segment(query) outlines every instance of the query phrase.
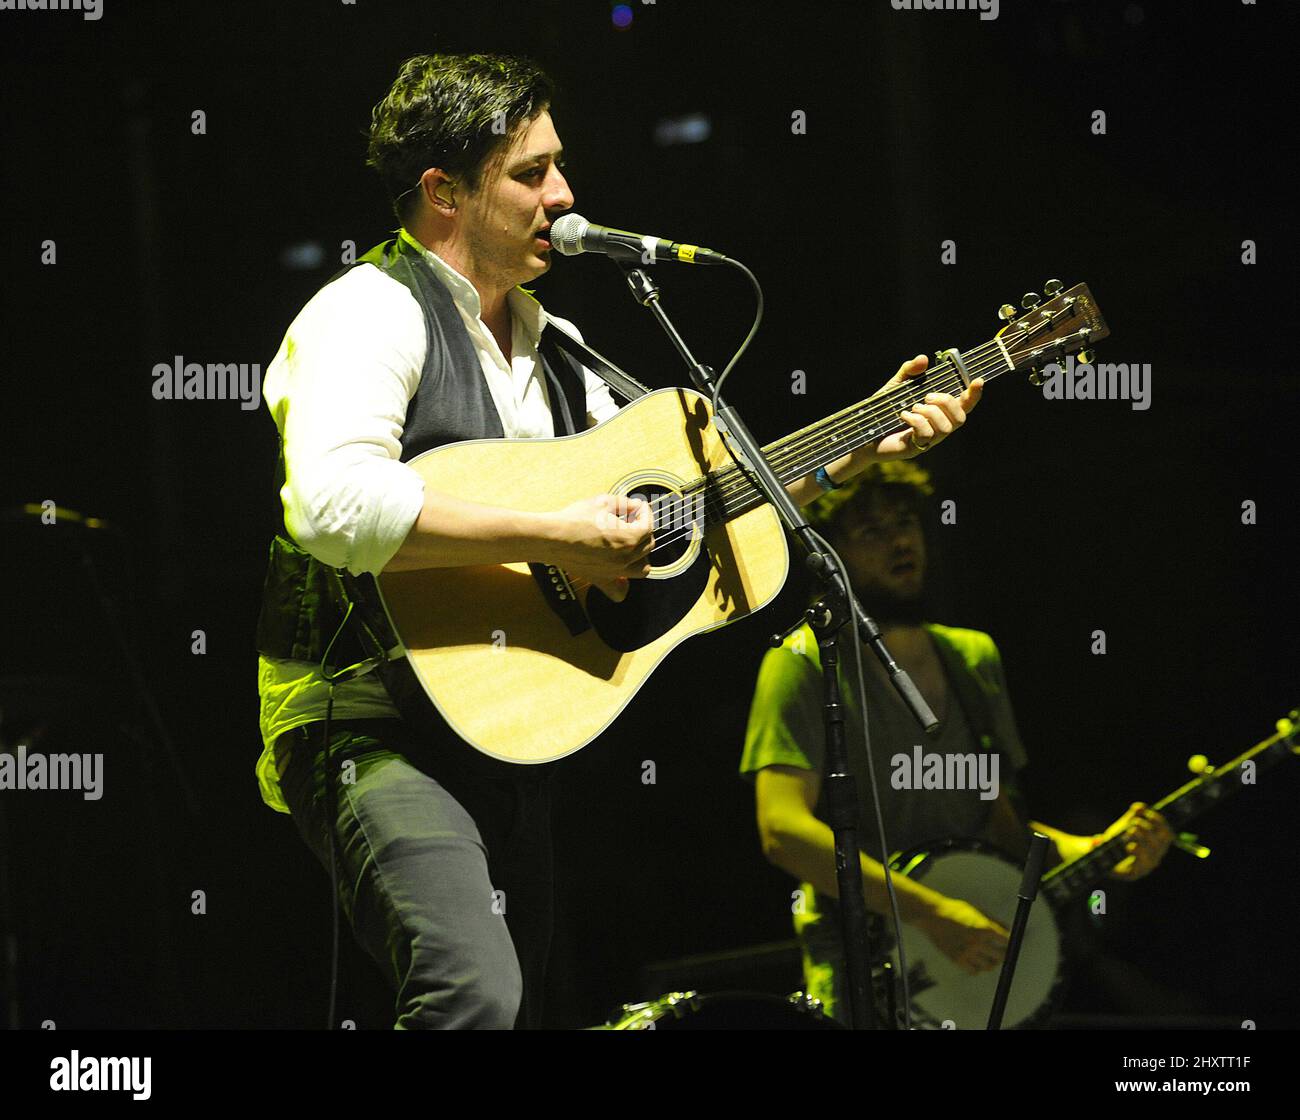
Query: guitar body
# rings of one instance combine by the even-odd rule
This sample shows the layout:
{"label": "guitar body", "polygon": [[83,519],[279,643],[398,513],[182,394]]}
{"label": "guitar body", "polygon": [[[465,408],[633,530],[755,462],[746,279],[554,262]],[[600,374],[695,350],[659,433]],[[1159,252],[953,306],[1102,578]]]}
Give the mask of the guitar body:
{"label": "guitar body", "polygon": [[[407,661],[444,720],[471,746],[498,759],[522,763],[550,762],[582,748],[609,726],[663,658],[684,640],[750,614],[773,599],[788,577],[789,556],[780,519],[769,505],[761,505],[730,520],[701,529],[691,516],[657,536],[650,578],[630,581],[628,598],[620,604],[553,569],[522,563],[381,573],[376,582]],[[554,511],[599,492],[655,498],[734,463],[714,427],[708,399],[688,389],[664,389],[645,395],[593,429],[575,435],[549,439],[467,440],[430,451],[409,462],[430,488],[469,501],[536,512]]]}

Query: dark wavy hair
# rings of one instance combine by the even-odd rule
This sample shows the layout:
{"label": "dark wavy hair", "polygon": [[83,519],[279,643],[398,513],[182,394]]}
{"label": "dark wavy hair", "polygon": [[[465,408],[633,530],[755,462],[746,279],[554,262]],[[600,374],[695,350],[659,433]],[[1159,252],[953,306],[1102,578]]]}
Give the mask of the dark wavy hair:
{"label": "dark wavy hair", "polygon": [[910,460],[874,461],[841,488],[822,495],[804,511],[806,518],[813,527],[834,541],[843,536],[847,521],[868,511],[875,493],[883,493],[920,516],[927,498],[933,494],[933,486],[928,472]]}
{"label": "dark wavy hair", "polygon": [[412,216],[418,197],[414,190],[424,170],[437,166],[475,190],[488,161],[502,152],[520,124],[534,120],[549,107],[556,87],[538,65],[527,58],[493,54],[450,55],[418,55],[404,61],[388,94],[373,108],[366,165],[376,169],[388,190],[396,216],[404,222]]}

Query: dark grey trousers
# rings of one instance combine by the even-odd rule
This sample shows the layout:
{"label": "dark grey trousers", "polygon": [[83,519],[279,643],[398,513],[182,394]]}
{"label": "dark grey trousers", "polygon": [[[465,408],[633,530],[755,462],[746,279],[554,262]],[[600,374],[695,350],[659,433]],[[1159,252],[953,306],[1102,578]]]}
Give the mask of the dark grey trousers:
{"label": "dark grey trousers", "polygon": [[[339,902],[359,944],[372,956],[396,993],[396,1029],[538,1027],[553,920],[553,874],[550,820],[550,768],[497,763],[462,744],[435,746],[400,719],[331,721],[332,759],[336,770]],[[322,722],[285,732],[275,743],[277,761],[286,750],[290,758],[279,784],[300,835],[328,873],[330,866]]]}

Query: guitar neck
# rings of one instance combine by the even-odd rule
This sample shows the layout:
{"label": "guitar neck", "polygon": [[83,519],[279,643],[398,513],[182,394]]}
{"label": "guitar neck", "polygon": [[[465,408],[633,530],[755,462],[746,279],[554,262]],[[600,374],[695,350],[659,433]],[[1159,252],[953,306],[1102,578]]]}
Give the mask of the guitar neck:
{"label": "guitar neck", "polygon": [[[909,428],[898,413],[915,405],[931,392],[961,395],[966,385],[956,365],[946,357],[934,363],[925,373],[890,391],[863,400],[761,448],[782,483],[788,485],[858,449]],[[703,490],[708,521],[714,523],[729,520],[763,504],[766,500],[740,467],[731,466],[715,471],[697,484]],[[994,339],[963,354],[963,360],[970,379],[981,377],[987,382],[1016,368],[1000,340]]]}
{"label": "guitar neck", "polygon": [[[1257,774],[1270,768],[1300,749],[1300,729],[1292,721],[1283,721],[1278,732],[1228,763],[1198,776],[1152,806],[1161,813],[1175,833],[1188,822],[1246,787],[1254,785]],[[1080,894],[1102,878],[1126,857],[1124,837],[1121,833],[1074,860],[1062,863],[1042,877],[1040,889],[1053,903],[1062,903]]]}
{"label": "guitar neck", "polygon": [[[909,428],[898,416],[901,411],[911,408],[931,392],[961,395],[966,385],[952,360],[943,358],[927,369],[925,373],[890,391],[862,400],[837,413],[764,447],[763,451],[774,464],[783,483],[789,484],[857,449]],[[1014,368],[1002,345],[995,339],[964,353],[963,359],[971,380],[981,376],[987,382]]]}
{"label": "guitar neck", "polygon": [[[961,354],[947,350],[922,375],[851,406],[762,448],[779,479],[786,486],[859,448],[909,429],[899,414],[922,400],[927,392],[962,394],[969,379],[983,378],[986,382],[1004,373],[1036,367],[1065,357],[1108,336],[1109,330],[1085,283],[1062,292],[1059,281],[1049,281],[1045,289],[1053,297],[1046,303],[1026,302],[1029,313],[1013,322],[1015,312],[1008,306],[1003,309],[1008,324],[992,339]],[[705,525],[723,523],[766,502],[747,469],[729,464],[683,486],[681,495],[664,498],[655,521],[682,518],[682,506],[691,511],[688,520],[695,520],[702,507]]]}

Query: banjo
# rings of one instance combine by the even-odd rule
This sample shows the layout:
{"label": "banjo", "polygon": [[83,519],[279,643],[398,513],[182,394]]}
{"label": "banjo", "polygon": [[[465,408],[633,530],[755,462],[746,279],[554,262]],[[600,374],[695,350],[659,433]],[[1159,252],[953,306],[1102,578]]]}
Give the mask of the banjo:
{"label": "banjo", "polygon": [[[1126,857],[1123,833],[1043,875],[1039,896],[1031,910],[1003,1020],[1004,1029],[1040,1026],[1061,992],[1066,977],[1064,943],[1057,915]],[[975,840],[953,839],[892,857],[889,867],[947,895],[968,901],[991,918],[1010,928],[1022,875],[1022,864],[988,845]],[[921,931],[906,924],[902,926],[910,989],[913,1025],[926,1029],[985,1029],[998,981],[998,968],[970,976],[939,950]],[[1152,806],[1163,815],[1176,835],[1178,846],[1202,858],[1210,853],[1190,835],[1179,835],[1179,827],[1255,781],[1256,774],[1300,752],[1300,708],[1277,722],[1275,734],[1224,765],[1214,768],[1199,754],[1188,761],[1194,778]],[[895,976],[899,967],[896,951],[890,950]]]}

